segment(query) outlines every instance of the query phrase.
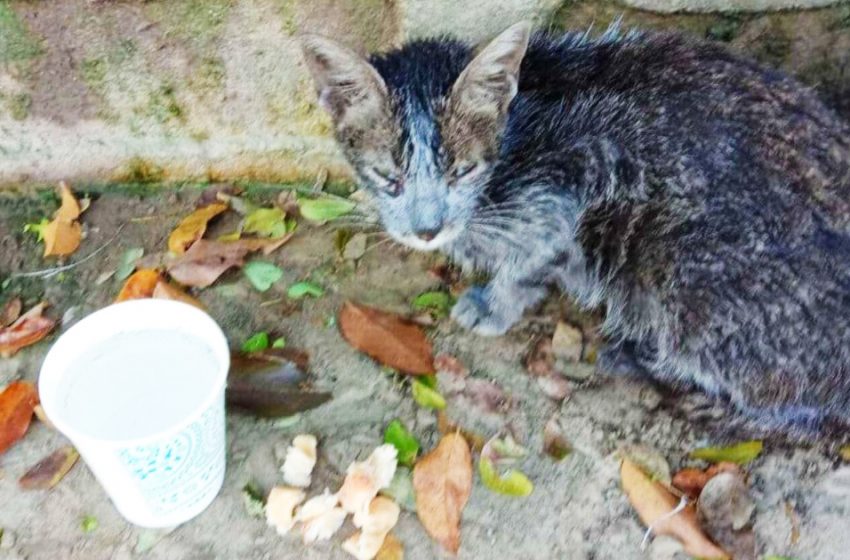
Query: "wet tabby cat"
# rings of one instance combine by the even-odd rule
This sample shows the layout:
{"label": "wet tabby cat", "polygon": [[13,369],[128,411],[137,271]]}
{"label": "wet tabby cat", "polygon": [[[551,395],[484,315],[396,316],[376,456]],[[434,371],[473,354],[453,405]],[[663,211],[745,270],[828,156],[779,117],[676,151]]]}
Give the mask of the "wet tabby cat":
{"label": "wet tabby cat", "polygon": [[628,357],[662,382],[697,385],[705,391],[728,398],[742,411],[767,427],[818,428],[826,420],[850,421],[850,129],[810,91],[785,75],[738,56],[717,45],[667,33],[620,33],[614,28],[595,40],[580,34],[530,36],[529,25],[517,23],[476,53],[469,45],[450,39],[422,40],[365,60],[337,42],[315,36],[304,37],[303,46],[323,107],[332,115],[341,147],[364,185],[376,198],[384,227],[393,238],[417,250],[441,250],[466,267],[490,272],[490,283],[466,291],[451,313],[457,322],[483,335],[502,335],[555,284],[587,307],[604,304],[607,314],[604,330],[614,342],[607,356]]}

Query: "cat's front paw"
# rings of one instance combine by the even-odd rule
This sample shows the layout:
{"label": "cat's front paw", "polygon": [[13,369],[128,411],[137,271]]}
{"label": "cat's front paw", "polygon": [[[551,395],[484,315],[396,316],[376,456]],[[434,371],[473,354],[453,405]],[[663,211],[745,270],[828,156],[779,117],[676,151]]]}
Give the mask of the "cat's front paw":
{"label": "cat's front paw", "polygon": [[473,286],[464,292],[452,309],[451,315],[452,319],[462,326],[482,336],[495,336],[502,335],[510,329],[518,318],[511,314],[507,314],[489,302],[488,292],[485,287]]}

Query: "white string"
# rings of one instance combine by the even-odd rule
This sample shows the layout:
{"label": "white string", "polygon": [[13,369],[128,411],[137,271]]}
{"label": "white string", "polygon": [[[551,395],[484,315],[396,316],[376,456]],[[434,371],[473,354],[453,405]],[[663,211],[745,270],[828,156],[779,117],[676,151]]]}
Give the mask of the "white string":
{"label": "white string", "polygon": [[642,540],[640,547],[642,551],[646,550],[650,538],[653,532],[655,526],[656,526],[661,522],[674,516],[684,510],[689,503],[687,497],[682,496],[676,508],[656,519],[647,529]]}

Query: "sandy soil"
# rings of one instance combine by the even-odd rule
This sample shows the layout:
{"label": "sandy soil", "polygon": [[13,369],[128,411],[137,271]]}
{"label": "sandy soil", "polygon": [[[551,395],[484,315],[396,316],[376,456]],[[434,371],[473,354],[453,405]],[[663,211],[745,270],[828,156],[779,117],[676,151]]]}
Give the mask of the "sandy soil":
{"label": "sandy soil", "polygon": [[[346,298],[405,312],[412,296],[439,284],[427,271],[433,260],[384,243],[368,251],[356,268],[336,259],[333,228],[301,227],[295,239],[273,256],[285,270],[285,279],[264,295],[253,290],[238,272],[228,275],[199,295],[235,346],[256,330],[276,331],[286,336],[289,345],[309,350],[316,387],[333,391],[333,401],[284,423],[231,414],[228,421],[228,470],[222,493],[202,516],[170,532],[137,529],[120,518],[84,464],[79,464],[53,491],[21,491],[16,481],[32,463],[65,442],[61,436],[36,421],[25,438],[0,458],[0,558],[37,560],[176,559],[237,559],[348,558],[339,545],[341,537],[306,550],[295,536],[280,538],[260,519],[250,517],[242,506],[241,486],[252,480],[267,488],[281,479],[277,468],[293,434],[310,431],[320,437],[320,455],[313,489],[337,488],[349,462],[369,452],[380,441],[383,428],[392,418],[401,418],[429,448],[439,437],[434,413],[418,409],[405,389],[367,358],[350,348],[328,322]],[[450,402],[448,416],[481,432],[508,423],[532,452],[521,466],[537,487],[526,500],[493,495],[477,480],[464,516],[461,558],[572,559],[671,559],[676,557],[657,541],[647,552],[640,549],[643,530],[619,487],[616,449],[624,443],[641,442],[658,448],[675,469],[688,464],[686,452],[700,445],[721,443],[718,430],[701,420],[689,420],[689,397],[668,394],[644,381],[593,376],[561,404],[549,400],[525,371],[521,361],[536,333],[551,332],[565,303],[555,297],[505,338],[481,339],[444,320],[431,331],[437,350],[453,353],[470,367],[474,376],[495,381],[511,396],[515,406],[501,418]],[[760,552],[808,560],[840,560],[850,549],[850,465],[840,463],[829,441],[807,445],[771,441],[750,470],[753,496],[757,504],[755,526]],[[201,192],[194,187],[175,191],[100,191],[83,219],[87,236],[75,261],[106,242],[126,223],[117,239],[91,260],[57,278],[12,280],[0,295],[0,301],[20,293],[29,305],[44,297],[53,304],[52,315],[69,323],[111,302],[121,285],[113,279],[96,286],[96,277],[114,268],[124,250],[142,245],[148,254],[163,250],[167,234]],[[49,214],[55,206],[50,193],[0,193],[0,276],[47,267],[34,240],[20,232],[24,222]],[[444,556],[425,533],[414,513],[406,512],[395,530],[411,560]],[[0,362],[0,386],[16,378],[33,379],[52,338]],[[560,463],[541,453],[543,425],[554,416],[576,450]],[[327,290],[325,297],[293,305],[286,302],[285,290],[294,280],[316,278]],[[99,526],[89,534],[80,529],[84,516],[95,516]],[[354,531],[346,524],[342,537]]]}

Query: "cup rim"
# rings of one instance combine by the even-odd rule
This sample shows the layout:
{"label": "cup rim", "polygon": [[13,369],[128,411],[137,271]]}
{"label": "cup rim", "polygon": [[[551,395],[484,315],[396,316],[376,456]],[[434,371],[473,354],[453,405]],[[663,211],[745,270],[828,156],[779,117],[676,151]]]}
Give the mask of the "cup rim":
{"label": "cup rim", "polygon": [[[166,438],[181,431],[201,417],[221,396],[225,388],[230,364],[230,352],[228,342],[218,323],[206,312],[186,303],[174,300],[146,298],[125,301],[108,305],[86,316],[60,335],[49,350],[40,368],[38,386],[41,404],[47,416],[57,429],[75,443],[80,440],[98,445],[119,448],[141,445]],[[58,362],[69,346],[86,340],[86,331],[94,325],[107,321],[115,321],[119,324],[131,325],[132,316],[140,309],[149,314],[158,314],[168,318],[168,324],[163,324],[162,329],[174,328],[178,332],[181,317],[190,317],[208,324],[210,331],[201,335],[185,329],[181,332],[196,336],[211,349],[220,365],[215,380],[209,386],[208,393],[197,407],[179,422],[155,433],[135,438],[115,439],[98,437],[75,428],[59,411],[55,387],[62,379],[67,370],[67,363]],[[130,327],[123,332],[137,330]],[[48,384],[52,384],[54,388],[48,388]]]}

